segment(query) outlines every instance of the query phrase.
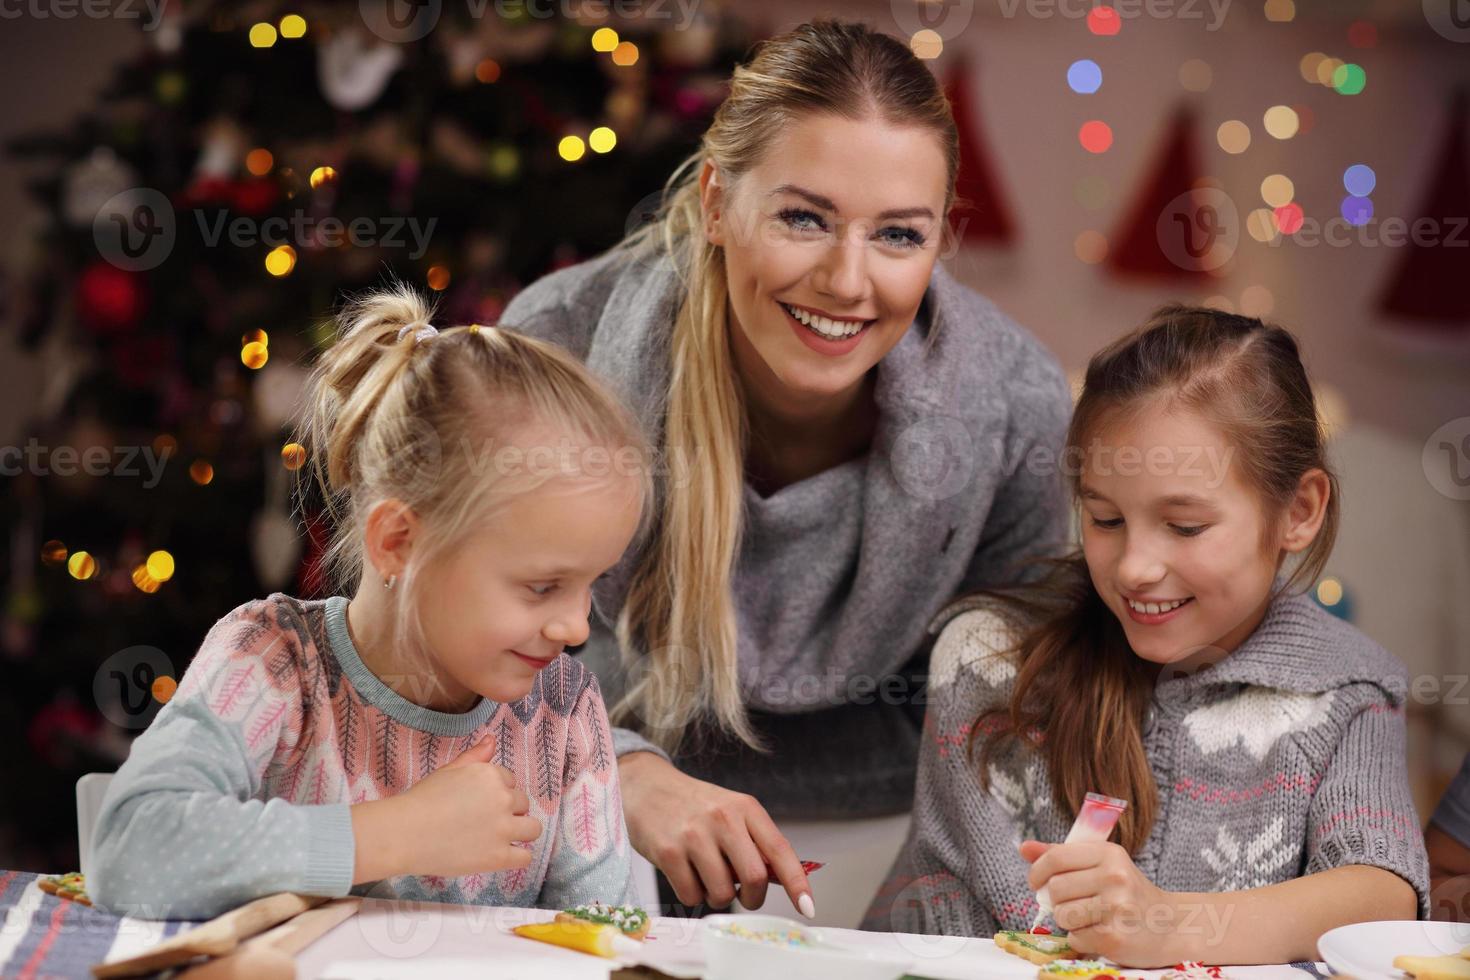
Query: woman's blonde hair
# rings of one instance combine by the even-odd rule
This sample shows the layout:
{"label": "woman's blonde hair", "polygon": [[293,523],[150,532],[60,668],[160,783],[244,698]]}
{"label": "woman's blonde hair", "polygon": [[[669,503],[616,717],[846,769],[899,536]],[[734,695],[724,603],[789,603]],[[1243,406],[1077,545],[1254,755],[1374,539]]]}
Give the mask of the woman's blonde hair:
{"label": "woman's blonde hair", "polygon": [[331,529],[322,567],[333,588],[351,593],[364,573],[363,531],[368,513],[380,501],[394,499],[408,506],[419,519],[419,533],[394,591],[398,643],[422,662],[427,650],[415,611],[419,575],[515,497],[559,477],[600,479],[616,472],[636,478],[645,514],[652,498],[648,457],[640,426],[623,404],[578,361],[558,346],[502,328],[476,325],[436,329],[429,324],[433,308],[412,288],[396,283],[350,301],[336,317],[337,341],[322,353],[312,372],[296,439],[305,449],[310,464],[299,471],[305,491],[319,491]]}
{"label": "woman's blonde hair", "polygon": [[619,618],[618,636],[630,677],[625,697],[614,707],[614,720],[640,728],[655,743],[671,750],[679,744],[689,723],[707,721],[754,747],[761,747],[744,707],[737,674],[737,629],[731,580],[741,538],[746,415],[729,347],[726,273],[722,249],[708,242],[704,234],[699,179],[706,160],[717,168],[726,196],[796,118],[825,114],[856,120],[877,118],[894,125],[929,129],[939,141],[947,164],[947,211],[952,202],[958,162],[958,138],[949,105],[932,72],[900,41],[859,24],[819,20],[758,44],[749,63],[734,69],[728,94],[703,138],[701,148],[676,169],[666,186],[658,220],[626,239],[628,249],[661,251],[673,259],[687,296],[675,320],[671,343],[671,373],[663,437],[665,464],[681,464],[688,478],[664,486],[657,534],[636,571]]}

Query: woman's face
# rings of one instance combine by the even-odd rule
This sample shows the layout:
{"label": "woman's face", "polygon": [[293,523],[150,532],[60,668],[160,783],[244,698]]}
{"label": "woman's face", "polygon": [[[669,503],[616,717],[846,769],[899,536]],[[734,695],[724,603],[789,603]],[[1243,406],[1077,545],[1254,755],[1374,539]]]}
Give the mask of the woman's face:
{"label": "woman's face", "polygon": [[724,251],[732,316],[732,346],[745,383],[794,408],[815,406],[852,390],[901,338],[913,321],[928,284],[942,237],[949,174],[940,142],[932,130],[821,114],[797,118],[766,151],[759,162],[732,187],[711,163],[701,175],[707,238]]}

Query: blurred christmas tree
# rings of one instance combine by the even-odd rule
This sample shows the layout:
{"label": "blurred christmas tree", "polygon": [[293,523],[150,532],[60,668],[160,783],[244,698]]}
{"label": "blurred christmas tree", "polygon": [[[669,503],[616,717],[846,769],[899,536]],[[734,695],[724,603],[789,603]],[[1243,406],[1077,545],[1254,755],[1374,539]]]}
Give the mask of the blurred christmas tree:
{"label": "blurred christmas tree", "polygon": [[101,105],[66,130],[18,139],[8,151],[47,164],[48,175],[30,188],[50,218],[17,304],[23,343],[46,365],[46,397],[32,407],[20,476],[5,476],[9,544],[0,650],[9,671],[0,699],[6,789],[0,809],[0,868],[74,869],[73,784],[81,772],[114,769],[181,674],[211,623],[239,603],[275,590],[315,593],[314,544],[293,521],[287,489],[298,457],[283,447],[311,352],[324,338],[323,317],[343,295],[394,275],[438,295],[443,323],[493,322],[518,287],[555,267],[593,255],[617,240],[699,138],[749,37],[709,2],[687,24],[648,5],[637,20],[610,17],[608,4],[419,4],[407,25],[371,15],[373,4],[173,3],[148,31],[146,54],[121,68]]}

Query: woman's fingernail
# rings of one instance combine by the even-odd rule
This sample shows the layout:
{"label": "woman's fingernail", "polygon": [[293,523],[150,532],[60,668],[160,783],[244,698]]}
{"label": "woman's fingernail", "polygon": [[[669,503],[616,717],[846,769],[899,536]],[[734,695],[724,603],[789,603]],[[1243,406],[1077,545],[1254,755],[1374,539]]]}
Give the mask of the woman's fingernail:
{"label": "woman's fingernail", "polygon": [[800,896],[797,905],[798,909],[803,916],[809,919],[815,919],[815,907],[811,894],[804,894]]}

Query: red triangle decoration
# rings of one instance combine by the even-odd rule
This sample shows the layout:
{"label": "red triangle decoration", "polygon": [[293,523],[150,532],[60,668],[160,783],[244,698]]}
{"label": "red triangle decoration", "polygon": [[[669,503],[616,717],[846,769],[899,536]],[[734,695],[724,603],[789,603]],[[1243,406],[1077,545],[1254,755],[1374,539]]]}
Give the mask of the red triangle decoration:
{"label": "red triangle decoration", "polygon": [[959,60],[952,67],[945,83],[945,90],[950,102],[957,129],[960,154],[960,165],[956,181],[957,202],[953,218],[962,241],[967,244],[983,244],[1010,243],[1016,235],[1010,211],[997,188],[998,183],[987,147],[977,122],[978,107],[971,90],[971,74],[965,61]]}
{"label": "red triangle decoration", "polygon": [[1231,232],[1220,209],[1222,193],[1201,186],[1195,115],[1186,105],[1178,108],[1169,124],[1163,146],[1135,202],[1111,240],[1116,244],[1109,251],[1108,265],[1116,272],[1137,277],[1198,280],[1208,277],[1208,272],[1224,262],[1216,259],[1222,236]]}
{"label": "red triangle decoration", "polygon": [[[1467,119],[1470,115],[1470,99],[1462,89],[1453,100],[1436,170],[1428,192],[1409,225],[1410,233],[1382,303],[1384,312],[1421,321],[1416,326],[1438,332],[1464,329],[1470,325],[1470,229],[1465,226],[1470,213],[1470,141],[1467,137]],[[1427,220],[1433,222],[1433,235],[1413,234],[1413,229]]]}

